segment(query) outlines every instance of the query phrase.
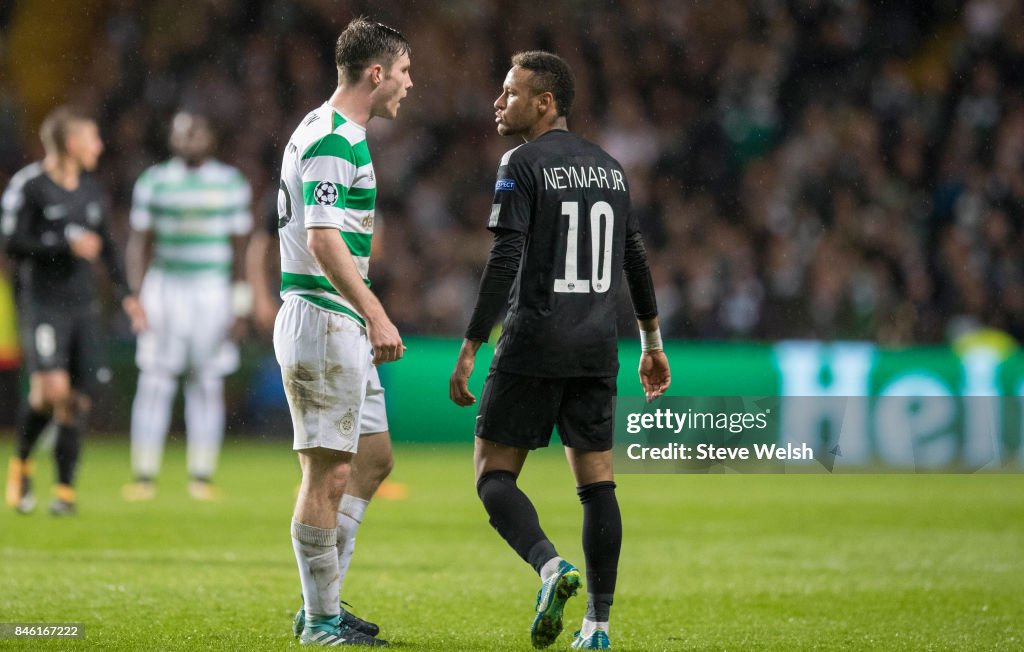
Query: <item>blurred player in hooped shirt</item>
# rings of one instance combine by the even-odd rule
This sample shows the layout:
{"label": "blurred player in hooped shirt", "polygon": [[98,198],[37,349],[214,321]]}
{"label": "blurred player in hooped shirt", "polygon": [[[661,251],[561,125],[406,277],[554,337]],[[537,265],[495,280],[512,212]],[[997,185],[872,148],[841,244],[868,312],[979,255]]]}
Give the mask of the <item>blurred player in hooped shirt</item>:
{"label": "blurred player in hooped shirt", "polygon": [[136,359],[140,371],[131,422],[131,461],[134,480],[123,488],[124,499],[133,501],[153,499],[179,378],[184,377],[185,415],[190,496],[201,501],[218,497],[211,483],[217,464],[225,426],[223,377],[236,370],[240,358],[231,334],[237,318],[247,312],[250,293],[242,279],[242,247],[252,227],[250,184],[237,168],[214,159],[215,133],[204,116],[182,110],[173,119],[170,136],[172,159],[148,168],[135,183],[130,220],[132,231],[128,248],[128,272],[149,315],[149,328],[139,336]]}

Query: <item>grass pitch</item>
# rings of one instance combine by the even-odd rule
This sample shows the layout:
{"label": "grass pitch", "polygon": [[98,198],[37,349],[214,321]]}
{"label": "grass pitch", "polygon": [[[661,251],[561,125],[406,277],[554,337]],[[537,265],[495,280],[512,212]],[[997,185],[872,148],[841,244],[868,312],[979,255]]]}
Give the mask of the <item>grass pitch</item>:
{"label": "grass pitch", "polygon": [[[624,475],[617,478],[626,532],[611,630],[614,650],[910,650],[1021,649],[1024,641],[1024,476],[941,475],[897,476],[648,476]],[[34,515],[0,514],[0,622],[83,623],[85,641],[0,640],[0,648],[150,650],[267,650],[299,648],[290,635],[290,621],[299,601],[298,581],[287,528],[299,473],[288,442],[231,443],[226,447],[218,480],[225,499],[215,504],[195,503],[186,496],[183,449],[171,446],[156,500],[145,504],[123,503],[118,491],[129,475],[125,442],[88,441],[79,486],[80,516],[60,521],[47,515],[44,500]],[[358,614],[382,624],[382,635],[405,650],[530,650],[528,631],[538,580],[491,529],[473,490],[469,437],[463,447],[396,446],[395,481],[408,487],[404,500],[376,500],[367,512],[344,593]],[[579,536],[581,513],[562,455],[553,449],[533,455],[521,480],[561,554],[583,568]],[[550,649],[566,649],[586,606],[582,594],[568,603],[566,631]],[[52,474],[49,462],[42,459],[36,476],[42,499]],[[0,441],[0,451],[13,449],[8,438]]]}

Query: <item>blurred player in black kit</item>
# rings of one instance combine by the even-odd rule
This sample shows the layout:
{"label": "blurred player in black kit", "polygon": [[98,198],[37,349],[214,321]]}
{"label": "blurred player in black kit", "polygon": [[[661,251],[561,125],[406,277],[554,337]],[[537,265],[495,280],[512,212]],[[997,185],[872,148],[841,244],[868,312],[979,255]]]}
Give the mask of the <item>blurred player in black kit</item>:
{"label": "blurred player in black kit", "polygon": [[612,470],[613,419],[618,361],[615,310],[617,292],[625,275],[641,332],[640,381],[649,400],[663,394],[670,384],[669,364],[662,350],[653,285],[637,220],[631,211],[628,185],[619,163],[600,148],[567,131],[567,118],[574,95],[574,79],[566,62],[551,53],[533,51],[516,54],[495,105],[498,134],[521,137],[526,143],[506,153],[500,163],[488,227],[496,236],[481,282],[477,304],[450,381],[450,399],[464,407],[476,402],[467,387],[477,353],[505,305],[509,308],[483,392],[477,420],[474,459],[478,493],[495,529],[542,577],[530,639],[537,648],[550,646],[561,632],[564,603],[581,585],[580,571],[559,556],[542,529],[535,509],[516,481],[530,450],[547,446],[556,425],[584,508],[583,545],[586,562],[588,606],[581,630],[574,637],[572,648],[599,649],[609,648],[608,626],[622,534]]}
{"label": "blurred player in black kit", "polygon": [[100,258],[108,271],[115,293],[136,332],[145,326],[145,315],[136,297],[130,294],[122,266],[107,227],[108,214],[106,198],[100,183],[88,173],[94,170],[103,147],[95,121],[73,109],[60,106],[43,121],[40,133],[45,152],[44,159],[21,170],[12,178],[2,198],[2,229],[7,254],[15,264],[15,291],[25,368],[30,375],[30,392],[18,418],[16,457],[10,461],[5,501],[22,513],[33,511],[36,501],[32,490],[30,455],[43,430],[52,419],[57,427],[55,454],[58,482],[50,511],[56,516],[76,513],[74,479],[81,446],[80,438],[91,404],[90,389],[101,374],[100,352],[100,311],[92,265]]}

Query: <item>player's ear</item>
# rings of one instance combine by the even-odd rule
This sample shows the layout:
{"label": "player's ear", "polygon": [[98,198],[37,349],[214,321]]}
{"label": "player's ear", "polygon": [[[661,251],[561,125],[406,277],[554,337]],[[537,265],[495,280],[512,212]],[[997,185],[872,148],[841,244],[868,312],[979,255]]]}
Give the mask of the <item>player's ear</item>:
{"label": "player's ear", "polygon": [[369,76],[370,80],[375,87],[382,83],[384,76],[384,70],[381,64],[377,63],[370,66],[369,71]]}
{"label": "player's ear", "polygon": [[538,95],[538,110],[541,114],[546,115],[550,111],[554,109],[554,100],[552,92],[543,92]]}

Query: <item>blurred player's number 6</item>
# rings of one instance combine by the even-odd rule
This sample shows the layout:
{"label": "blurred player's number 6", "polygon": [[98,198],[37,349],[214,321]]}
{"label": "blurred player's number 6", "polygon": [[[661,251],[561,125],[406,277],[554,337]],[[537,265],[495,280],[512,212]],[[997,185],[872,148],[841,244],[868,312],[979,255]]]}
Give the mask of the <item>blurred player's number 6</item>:
{"label": "blurred player's number 6", "polygon": [[35,335],[35,342],[38,355],[43,358],[50,358],[56,353],[56,333],[54,328],[51,324],[42,323],[36,328]]}
{"label": "blurred player's number 6", "polygon": [[[604,293],[609,289],[611,280],[612,238],[614,223],[614,215],[611,205],[603,201],[598,201],[591,207],[590,216],[591,251],[593,290],[598,293]],[[567,246],[564,278],[556,279],[554,283],[554,293],[589,293],[591,289],[591,281],[578,279],[579,202],[561,202],[562,215],[568,216]]]}

